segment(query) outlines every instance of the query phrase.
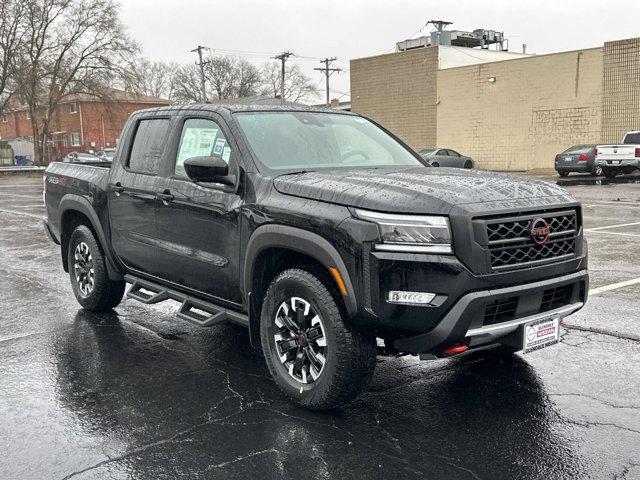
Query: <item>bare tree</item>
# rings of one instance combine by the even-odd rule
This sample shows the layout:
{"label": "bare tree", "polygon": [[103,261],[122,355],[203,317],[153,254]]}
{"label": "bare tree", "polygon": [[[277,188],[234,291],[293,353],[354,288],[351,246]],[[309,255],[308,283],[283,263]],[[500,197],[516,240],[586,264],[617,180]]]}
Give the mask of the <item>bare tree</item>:
{"label": "bare tree", "polygon": [[112,0],[22,0],[25,5],[25,41],[17,69],[20,80],[19,91],[29,110],[33,131],[36,162],[41,163],[50,133],[49,129],[53,114],[61,101],[73,94],[84,92],[102,92],[112,76],[119,74],[122,68],[138,49],[129,37],[119,17],[119,4]]}
{"label": "bare tree", "polygon": [[[206,95],[208,99],[228,99],[253,96],[259,94],[259,88],[262,82],[258,68],[244,59],[240,59],[224,56],[209,56],[204,67]],[[175,70],[172,83],[173,100],[182,103],[191,103],[201,101],[200,71],[195,64],[181,66]]]}
{"label": "bare tree", "polygon": [[258,94],[258,90],[260,83],[260,77],[259,70],[253,65],[246,60],[223,56],[214,56],[209,58],[205,68],[206,79],[210,84],[215,94],[217,99],[225,99],[252,96]]}
{"label": "bare tree", "polygon": [[[171,100],[177,103],[197,103],[201,101],[202,94],[201,89],[199,68],[194,64],[187,64],[177,68],[172,78],[172,95]],[[206,92],[208,97],[210,92]]]}
{"label": "bare tree", "polygon": [[3,113],[8,103],[14,95],[16,87],[15,66],[15,59],[18,54],[18,50],[21,43],[24,32],[23,25],[23,15],[25,8],[24,3],[20,1],[10,0],[3,0],[0,4],[0,114]]}
{"label": "bare tree", "polygon": [[[318,97],[317,92],[310,78],[305,75],[296,63],[292,67],[287,69],[285,73],[285,86],[284,91],[285,100],[293,102],[307,102],[312,101]],[[269,62],[264,64],[261,70],[262,84],[262,92],[266,95],[279,96],[280,92],[281,78],[281,67],[279,63],[275,62]]]}
{"label": "bare tree", "polygon": [[257,95],[259,91],[262,80],[261,79],[259,69],[252,64],[245,60],[242,59],[237,62],[236,69],[237,78],[236,95],[238,97],[247,97]]}
{"label": "bare tree", "polygon": [[160,61],[152,61],[143,57],[139,57],[129,63],[123,73],[121,81],[125,90],[137,93],[144,95],[168,99],[173,98],[173,89],[174,83],[173,78],[179,67],[177,63],[168,63]]}

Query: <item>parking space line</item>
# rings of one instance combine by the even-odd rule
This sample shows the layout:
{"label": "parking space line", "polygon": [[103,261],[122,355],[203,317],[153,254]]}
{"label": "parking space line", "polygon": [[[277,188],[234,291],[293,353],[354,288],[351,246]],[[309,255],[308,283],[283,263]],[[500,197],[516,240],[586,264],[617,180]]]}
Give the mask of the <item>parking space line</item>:
{"label": "parking space line", "polygon": [[596,231],[595,231],[591,232],[587,232],[589,233],[598,234],[612,235],[625,236],[640,237],[640,234],[636,234],[619,232]]}
{"label": "parking space line", "polygon": [[25,216],[35,218],[39,220],[40,220],[45,217],[42,216],[44,215],[37,215],[24,212],[13,211],[13,210],[0,209],[0,213],[6,213],[21,216]]}
{"label": "parking space line", "polygon": [[597,295],[606,292],[633,285],[640,284],[640,277],[633,279],[624,281],[608,285],[592,289],[589,290],[589,296]]}
{"label": "parking space line", "polygon": [[640,202],[639,204],[638,201],[613,201],[599,200],[595,200],[589,199],[590,204],[583,205],[586,207],[600,207],[610,205],[615,206],[632,207],[636,207],[640,206]]}
{"label": "parking space line", "polygon": [[42,182],[38,182],[36,183],[30,183],[18,184],[12,185],[14,184],[4,185],[0,185],[0,189],[5,188],[15,188],[34,187],[38,187],[38,186],[42,187]]}
{"label": "parking space line", "polygon": [[12,198],[16,197],[25,198],[33,198],[35,194],[22,194],[11,192],[1,192],[0,190],[0,196],[4,196]]}
{"label": "parking space line", "polygon": [[611,225],[607,226],[597,227],[585,229],[585,232],[592,232],[600,230],[604,230],[613,228],[617,228],[621,227],[630,226],[640,225],[640,222],[635,222],[631,223],[628,223]]}

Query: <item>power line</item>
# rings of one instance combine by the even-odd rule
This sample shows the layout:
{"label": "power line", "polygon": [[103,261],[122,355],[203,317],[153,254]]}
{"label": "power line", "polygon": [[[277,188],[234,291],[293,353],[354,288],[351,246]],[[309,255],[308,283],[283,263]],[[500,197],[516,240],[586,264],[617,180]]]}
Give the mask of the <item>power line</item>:
{"label": "power line", "polygon": [[327,107],[330,107],[330,92],[329,79],[331,74],[339,72],[343,70],[339,68],[330,68],[330,65],[338,59],[335,57],[329,58],[327,57],[319,62],[324,64],[324,67],[320,68],[314,68],[314,70],[321,71],[325,74],[326,88],[326,103]]}

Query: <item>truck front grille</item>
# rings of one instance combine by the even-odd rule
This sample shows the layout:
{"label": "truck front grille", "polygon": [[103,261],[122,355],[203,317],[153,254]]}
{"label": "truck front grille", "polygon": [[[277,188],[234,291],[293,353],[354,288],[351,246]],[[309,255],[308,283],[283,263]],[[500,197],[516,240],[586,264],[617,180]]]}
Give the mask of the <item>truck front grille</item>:
{"label": "truck front grille", "polygon": [[[494,218],[483,220],[486,224],[486,233],[485,244],[488,248],[490,259],[490,266],[493,271],[515,268],[536,264],[558,261],[574,256],[576,251],[576,236],[578,231],[577,214],[575,210],[535,214],[528,214],[516,217]],[[541,244],[535,242],[530,231],[538,219],[543,219],[549,226],[548,240]]]}

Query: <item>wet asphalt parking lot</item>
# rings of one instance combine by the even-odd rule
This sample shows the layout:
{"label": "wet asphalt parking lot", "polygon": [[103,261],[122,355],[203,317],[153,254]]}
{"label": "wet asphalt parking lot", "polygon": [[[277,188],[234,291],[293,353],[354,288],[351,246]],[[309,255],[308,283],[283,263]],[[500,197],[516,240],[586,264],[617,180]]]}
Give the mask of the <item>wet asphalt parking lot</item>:
{"label": "wet asphalt parking lot", "polygon": [[613,181],[573,175],[565,179],[547,178],[568,188],[583,203],[590,254],[591,288],[588,305],[567,319],[560,345],[529,354],[504,357],[481,355],[423,363],[412,357],[380,358],[370,389],[347,407],[327,413],[310,413],[290,405],[272,382],[261,357],[251,350],[245,330],[231,324],[204,329],[175,319],[173,304],[146,306],[126,299],[112,314],[84,313],[76,302],[59,259],[59,247],[47,241],[39,220],[44,214],[41,178],[0,177],[0,479],[342,478],[545,479],[557,478],[640,479],[640,176],[624,176]]}

